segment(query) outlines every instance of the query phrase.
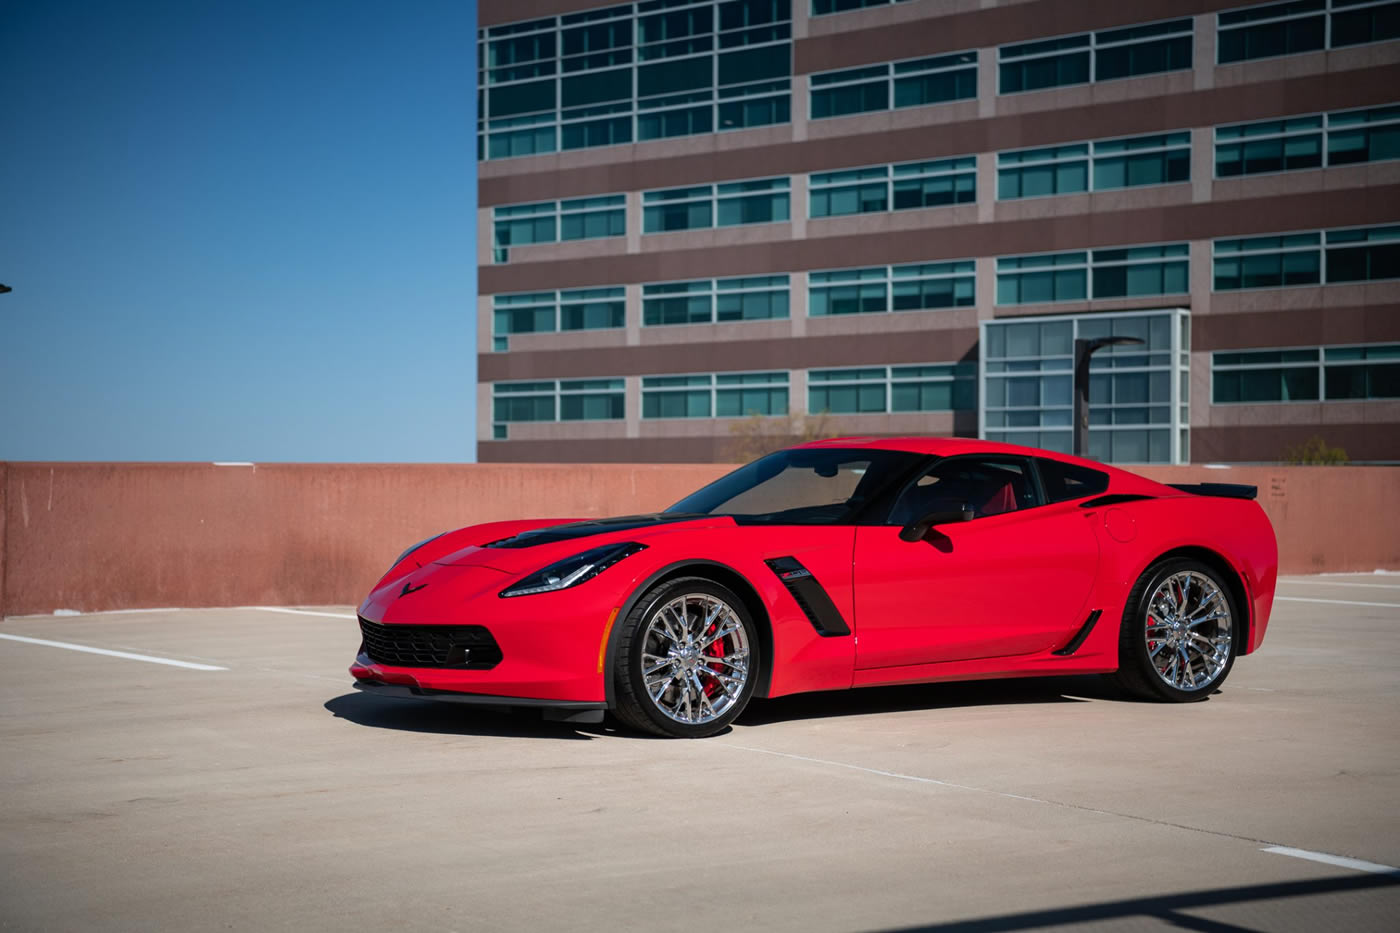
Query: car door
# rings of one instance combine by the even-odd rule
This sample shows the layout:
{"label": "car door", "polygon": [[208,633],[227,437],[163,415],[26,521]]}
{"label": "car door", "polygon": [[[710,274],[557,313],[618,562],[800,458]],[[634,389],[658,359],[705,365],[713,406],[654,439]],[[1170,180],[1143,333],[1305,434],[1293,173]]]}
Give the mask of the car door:
{"label": "car door", "polygon": [[[856,533],[853,580],[857,637],[856,669],[870,669],[1032,654],[1066,643],[1083,623],[1098,564],[1098,545],[1086,513],[1071,503],[1045,504],[1042,488],[1028,458],[963,456],[939,460],[907,485],[890,510],[886,524],[860,526]],[[973,508],[975,519],[938,525],[921,540],[909,543],[898,536],[903,525],[932,511],[955,509],[965,504]]]}

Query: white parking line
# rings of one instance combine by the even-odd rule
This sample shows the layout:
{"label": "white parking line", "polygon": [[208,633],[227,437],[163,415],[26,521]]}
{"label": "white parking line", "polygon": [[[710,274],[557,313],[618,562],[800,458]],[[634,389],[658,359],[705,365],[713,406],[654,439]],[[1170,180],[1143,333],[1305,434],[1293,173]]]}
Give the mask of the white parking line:
{"label": "white parking line", "polygon": [[1392,589],[1400,590],[1400,584],[1363,583],[1347,582],[1336,582],[1328,580],[1308,579],[1290,579],[1280,578],[1280,583],[1291,584],[1301,584],[1337,587],[1356,587]]}
{"label": "white parking line", "polygon": [[240,609],[315,616],[345,619],[356,619],[357,615],[353,613],[339,613],[268,606],[247,606],[243,607],[235,607]]}
{"label": "white parking line", "polygon": [[1077,804],[946,781],[928,777],[866,767],[845,762],[823,759],[711,739],[703,744],[768,755],[813,764],[845,769],[883,778],[973,792],[1060,808],[1109,816],[1215,836],[1265,844],[1260,851],[1296,857],[1360,871],[1400,876],[1400,869],[1380,864],[1296,848],[1268,844],[1268,841],[1230,832]]}
{"label": "white parking line", "polygon": [[1293,857],[1364,872],[1400,876],[1400,868],[1360,860],[1301,849],[1281,846],[1272,846],[1261,849],[1261,851]]}
{"label": "white parking line", "polygon": [[1341,605],[1372,607],[1400,608],[1400,603],[1391,603],[1356,601],[1298,597],[1275,596],[1275,602],[1284,601]]}
{"label": "white parking line", "polygon": [[217,666],[99,648],[75,644],[8,634],[0,634],[0,639],[114,657],[203,671],[225,671],[229,668]]}

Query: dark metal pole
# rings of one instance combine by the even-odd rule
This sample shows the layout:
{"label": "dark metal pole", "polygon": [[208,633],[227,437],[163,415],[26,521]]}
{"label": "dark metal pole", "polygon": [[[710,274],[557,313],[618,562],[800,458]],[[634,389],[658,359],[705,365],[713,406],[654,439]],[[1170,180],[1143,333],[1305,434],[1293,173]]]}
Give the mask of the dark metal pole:
{"label": "dark metal pole", "polygon": [[1077,456],[1087,456],[1089,424],[1089,405],[1090,359],[1094,352],[1105,346],[1146,343],[1142,339],[1133,337],[1107,337],[1097,339],[1077,338],[1075,342],[1074,363],[1073,452]]}

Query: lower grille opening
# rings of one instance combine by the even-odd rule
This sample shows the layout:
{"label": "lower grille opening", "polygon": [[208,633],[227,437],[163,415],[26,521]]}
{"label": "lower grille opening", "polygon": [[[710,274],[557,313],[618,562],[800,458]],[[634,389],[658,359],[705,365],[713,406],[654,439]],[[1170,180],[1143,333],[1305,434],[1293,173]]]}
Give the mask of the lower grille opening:
{"label": "lower grille opening", "polygon": [[474,625],[457,626],[380,624],[359,617],[359,623],[363,638],[363,651],[374,663],[406,667],[481,670],[491,669],[501,661],[502,653],[493,636],[485,627]]}

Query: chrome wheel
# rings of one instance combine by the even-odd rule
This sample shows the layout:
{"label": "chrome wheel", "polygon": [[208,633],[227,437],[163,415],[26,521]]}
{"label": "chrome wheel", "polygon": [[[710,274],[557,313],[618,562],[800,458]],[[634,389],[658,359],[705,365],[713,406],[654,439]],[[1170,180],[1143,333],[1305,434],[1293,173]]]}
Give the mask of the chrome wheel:
{"label": "chrome wheel", "polygon": [[1219,585],[1207,575],[1193,570],[1183,570],[1171,574],[1161,581],[1149,596],[1145,616],[1147,650],[1151,666],[1166,685],[1182,691],[1201,691],[1216,682],[1230,664],[1234,624],[1229,601]]}
{"label": "chrome wheel", "polygon": [[641,671],[646,692],[655,708],[669,719],[684,725],[701,725],[723,718],[739,701],[749,677],[750,648],[745,626],[731,605],[708,593],[690,593],[670,598],[652,613],[644,628],[641,651]]}

